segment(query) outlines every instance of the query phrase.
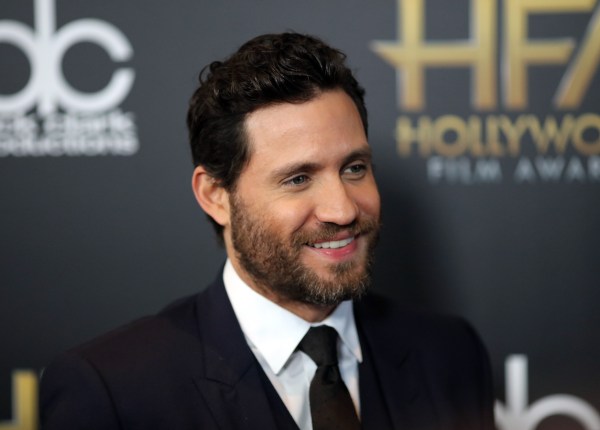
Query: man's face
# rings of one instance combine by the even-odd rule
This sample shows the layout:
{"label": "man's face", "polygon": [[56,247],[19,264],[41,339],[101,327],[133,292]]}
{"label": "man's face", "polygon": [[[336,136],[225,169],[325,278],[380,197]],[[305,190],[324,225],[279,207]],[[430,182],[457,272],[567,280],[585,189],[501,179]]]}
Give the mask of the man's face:
{"label": "man's face", "polygon": [[369,284],[369,268],[379,228],[380,201],[372,170],[370,151],[359,114],[352,100],[342,91],[328,91],[308,102],[297,104],[284,103],[260,109],[249,115],[245,124],[251,154],[249,162],[241,174],[230,198],[230,222],[225,231],[228,253],[241,277],[250,285],[275,301],[289,301],[320,305],[334,305],[343,300],[360,296]]}

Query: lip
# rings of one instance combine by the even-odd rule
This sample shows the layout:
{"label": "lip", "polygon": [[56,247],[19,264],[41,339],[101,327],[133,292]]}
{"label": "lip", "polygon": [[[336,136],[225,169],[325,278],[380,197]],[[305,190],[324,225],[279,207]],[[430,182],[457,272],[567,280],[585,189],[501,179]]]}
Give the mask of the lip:
{"label": "lip", "polygon": [[335,262],[340,262],[352,258],[358,250],[358,244],[361,237],[360,235],[354,235],[346,233],[334,235],[331,239],[315,242],[317,244],[326,242],[344,240],[350,238],[354,238],[351,242],[344,246],[339,248],[316,248],[307,244],[306,247],[314,255]]}
{"label": "lip", "polygon": [[354,237],[354,239],[358,238],[359,234],[353,234],[349,232],[341,232],[331,237],[313,242],[310,244],[317,244],[334,241],[339,241],[348,239]]}

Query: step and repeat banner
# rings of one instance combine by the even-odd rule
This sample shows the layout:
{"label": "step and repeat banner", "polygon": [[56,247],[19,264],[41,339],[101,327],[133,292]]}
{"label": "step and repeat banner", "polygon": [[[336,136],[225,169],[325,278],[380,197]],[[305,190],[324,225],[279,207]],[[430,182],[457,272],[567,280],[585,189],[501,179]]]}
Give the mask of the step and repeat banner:
{"label": "step and repeat banner", "polygon": [[185,112],[200,69],[214,59],[223,58],[256,34],[291,30],[316,35],[347,53],[351,66],[366,89],[376,173],[383,201],[383,229],[374,273],[378,292],[418,307],[462,315],[471,321],[488,345],[495,375],[497,428],[501,430],[600,430],[600,123],[600,5],[597,0],[336,0],[325,1],[257,0],[178,0],[168,3],[156,0],[1,0],[0,15],[0,430],[35,430],[37,374],[59,352],[142,315],[155,312],[175,298],[199,291],[217,275],[224,256],[189,187],[192,168],[186,141]]}

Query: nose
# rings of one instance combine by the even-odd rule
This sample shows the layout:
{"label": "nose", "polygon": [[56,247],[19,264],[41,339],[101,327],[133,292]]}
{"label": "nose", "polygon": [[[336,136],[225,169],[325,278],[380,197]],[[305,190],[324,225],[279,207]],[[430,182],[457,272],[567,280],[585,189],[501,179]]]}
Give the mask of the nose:
{"label": "nose", "polygon": [[356,201],[353,196],[352,192],[351,185],[344,183],[340,178],[323,184],[320,188],[315,207],[315,215],[318,221],[322,223],[333,223],[341,226],[353,223],[357,218],[359,214],[359,208]]}

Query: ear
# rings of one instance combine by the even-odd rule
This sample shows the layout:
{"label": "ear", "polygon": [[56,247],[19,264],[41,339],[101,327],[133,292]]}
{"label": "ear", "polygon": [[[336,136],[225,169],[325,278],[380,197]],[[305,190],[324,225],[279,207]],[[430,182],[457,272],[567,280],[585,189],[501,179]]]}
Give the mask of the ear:
{"label": "ear", "polygon": [[216,179],[209,174],[203,166],[199,166],[194,169],[192,180],[192,188],[197,201],[204,211],[219,224],[225,227],[229,222],[230,217],[229,198],[229,193],[219,183]]}

